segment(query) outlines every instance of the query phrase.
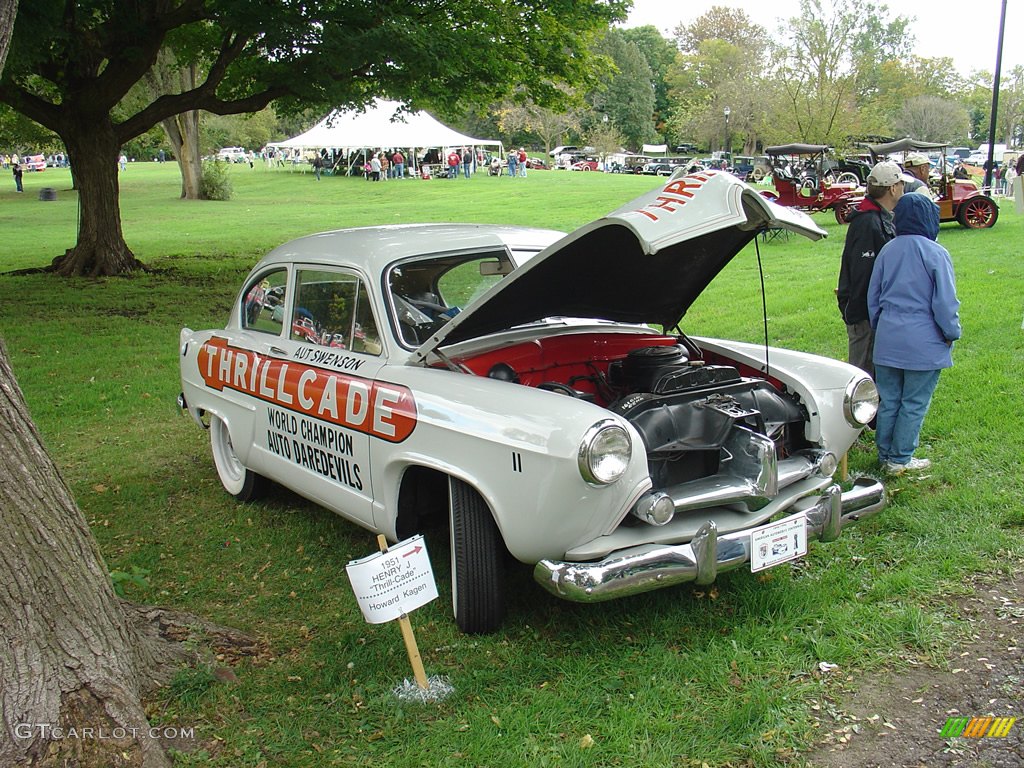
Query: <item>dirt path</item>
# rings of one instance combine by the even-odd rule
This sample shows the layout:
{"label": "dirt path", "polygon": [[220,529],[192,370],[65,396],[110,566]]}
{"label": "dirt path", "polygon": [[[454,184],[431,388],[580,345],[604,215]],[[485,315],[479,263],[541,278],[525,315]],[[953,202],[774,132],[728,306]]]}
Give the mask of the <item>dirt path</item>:
{"label": "dirt path", "polygon": [[[802,756],[816,768],[1024,768],[1024,575],[1019,574],[994,584],[978,584],[975,595],[962,601],[962,610],[973,626],[971,641],[960,646],[951,657],[948,670],[921,667],[895,673],[887,671],[855,681],[856,692],[843,698],[830,713],[822,715],[822,742],[816,750]],[[973,716],[1018,717],[1005,738],[946,738],[939,735],[948,718]]]}

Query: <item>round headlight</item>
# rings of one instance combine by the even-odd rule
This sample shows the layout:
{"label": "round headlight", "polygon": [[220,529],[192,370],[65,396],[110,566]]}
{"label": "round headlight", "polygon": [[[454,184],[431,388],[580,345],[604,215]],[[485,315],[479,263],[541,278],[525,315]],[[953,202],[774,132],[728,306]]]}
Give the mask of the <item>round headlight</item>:
{"label": "round headlight", "polygon": [[847,422],[856,427],[862,427],[870,423],[877,413],[879,401],[878,391],[873,381],[869,378],[864,377],[853,380],[848,387],[844,399],[844,414]]}
{"label": "round headlight", "polygon": [[615,421],[609,419],[599,422],[590,428],[584,436],[579,449],[578,462],[581,475],[588,483],[599,484],[607,484],[614,483],[626,472],[631,456],[631,440],[627,431]]}

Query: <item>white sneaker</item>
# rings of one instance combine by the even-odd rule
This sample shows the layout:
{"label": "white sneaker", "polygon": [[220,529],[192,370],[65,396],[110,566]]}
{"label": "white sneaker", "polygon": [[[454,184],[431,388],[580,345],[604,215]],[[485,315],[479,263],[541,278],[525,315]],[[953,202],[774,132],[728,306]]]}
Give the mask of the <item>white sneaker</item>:
{"label": "white sneaker", "polygon": [[914,472],[926,470],[931,467],[931,461],[927,459],[912,458],[905,464],[900,464],[892,462],[887,462],[885,466],[886,471],[891,474],[898,475],[902,474],[907,471]]}

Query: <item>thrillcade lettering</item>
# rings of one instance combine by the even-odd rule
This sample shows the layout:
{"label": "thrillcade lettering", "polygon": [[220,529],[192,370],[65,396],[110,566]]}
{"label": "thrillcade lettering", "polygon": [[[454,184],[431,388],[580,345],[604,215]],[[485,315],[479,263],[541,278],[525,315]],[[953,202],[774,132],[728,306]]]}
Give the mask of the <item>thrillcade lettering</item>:
{"label": "thrillcade lettering", "polygon": [[694,197],[694,192],[702,187],[715,173],[713,170],[708,172],[691,174],[666,184],[661,193],[653,202],[636,211],[654,221],[658,221],[665,213],[674,214]]}
{"label": "thrillcade lettering", "polygon": [[[298,434],[299,425],[290,413],[304,414],[316,419],[392,442],[401,442],[411,434],[417,423],[416,405],[412,392],[402,385],[365,379],[336,371],[331,371],[261,355],[228,345],[226,338],[213,337],[201,347],[197,360],[199,371],[207,386],[220,391],[226,387],[284,408],[286,415],[273,415],[282,423],[272,423],[274,429],[292,435]],[[311,442],[347,455],[351,455],[351,437],[345,438],[344,434],[327,430],[319,433]]]}

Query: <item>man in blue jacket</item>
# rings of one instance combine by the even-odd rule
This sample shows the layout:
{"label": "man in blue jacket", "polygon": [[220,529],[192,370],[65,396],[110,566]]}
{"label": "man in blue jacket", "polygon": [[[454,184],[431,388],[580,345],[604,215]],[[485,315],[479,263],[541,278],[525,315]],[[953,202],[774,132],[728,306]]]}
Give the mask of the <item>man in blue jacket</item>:
{"label": "man in blue jacket", "polygon": [[868,287],[876,257],[881,248],[895,236],[892,217],[892,212],[903,193],[904,183],[900,167],[893,161],[882,161],[873,167],[867,179],[867,195],[850,215],[836,293],[839,309],[847,327],[848,339],[848,362],[860,368],[870,375],[874,375],[872,360],[873,344],[873,332],[868,319],[867,298]]}
{"label": "man in blue jacket", "polygon": [[920,431],[941,371],[952,365],[951,347],[961,334],[953,266],[948,251],[936,242],[939,226],[938,206],[925,195],[908,194],[901,197],[894,210],[896,237],[884,246],[876,259],[869,286],[867,300],[870,323],[875,332],[874,352],[875,378],[881,402],[876,419],[876,443],[879,460],[885,470],[894,474],[927,469],[932,462],[912,456],[919,443]]}

